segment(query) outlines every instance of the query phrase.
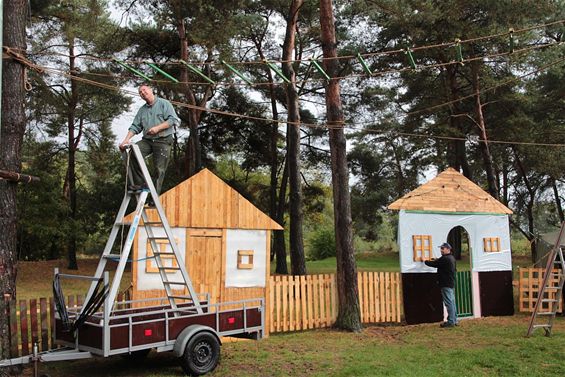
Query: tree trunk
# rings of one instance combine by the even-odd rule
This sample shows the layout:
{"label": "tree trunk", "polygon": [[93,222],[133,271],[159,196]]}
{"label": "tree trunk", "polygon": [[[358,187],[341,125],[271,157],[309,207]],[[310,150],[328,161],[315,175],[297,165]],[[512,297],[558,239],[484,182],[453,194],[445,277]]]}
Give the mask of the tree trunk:
{"label": "tree trunk", "polygon": [[341,103],[339,82],[336,78],[338,71],[337,50],[333,15],[332,0],[320,0],[320,14],[321,36],[325,70],[331,78],[326,88],[326,107],[329,129],[331,160],[336,246],[338,303],[339,301],[338,315],[335,326],[339,328],[354,331],[361,331],[361,325],[357,278],[357,270],[352,241],[352,224],[350,195],[348,183],[349,173],[347,163],[346,139],[343,128],[344,117]]}
{"label": "tree trunk", "polygon": [[284,75],[292,82],[286,85],[288,118],[287,133],[287,156],[290,190],[289,210],[290,216],[290,245],[291,273],[294,275],[306,275],[306,270],[303,239],[303,200],[301,183],[300,160],[300,127],[299,100],[296,88],[296,75],[291,61],[295,45],[295,37],[299,10],[303,3],[303,0],[293,0],[291,4],[288,17],[285,37],[283,45],[282,64],[282,70]]}
{"label": "tree trunk", "polygon": [[[200,113],[197,109],[187,108],[188,118],[188,125],[190,132],[189,138],[187,144],[185,157],[186,161],[186,176],[190,177],[202,169],[202,163],[201,148],[198,130],[198,126],[200,119]],[[180,41],[180,60],[189,61],[188,44],[184,20],[178,12],[179,16],[176,21],[177,23],[177,31]],[[187,82],[189,81],[188,71],[188,67],[181,64],[180,69],[181,88],[185,96],[186,101],[191,105],[197,105],[197,101],[194,93]]]}
{"label": "tree trunk", "polygon": [[565,219],[564,213],[561,200],[556,182],[555,178],[551,177],[551,184],[554,195],[556,207],[560,222],[562,223]]}
{"label": "tree trunk", "polygon": [[[273,246],[276,258],[276,268],[275,272],[279,274],[288,274],[288,270],[286,258],[286,247],[284,235],[284,231],[274,231],[274,239]],[[277,216],[275,219],[280,225],[284,225],[284,216],[286,200],[286,193],[288,178],[288,164],[286,159],[285,159],[278,200]]]}
{"label": "tree trunk", "polygon": [[[447,157],[449,166],[458,171],[462,171],[464,176],[471,180],[472,180],[472,175],[466,154],[466,146],[464,140],[453,140],[448,143],[448,150]],[[457,81],[457,66],[448,66],[445,72],[447,76],[447,84],[451,102],[459,99],[459,85]],[[463,133],[463,128],[459,117],[453,116],[459,114],[459,102],[454,102],[450,107],[451,116],[449,122],[452,129]]]}
{"label": "tree trunk", "polygon": [[533,209],[537,190],[533,187],[528,179],[525,168],[518,154],[514,148],[512,148],[515,158],[516,164],[528,193],[529,198],[526,204],[526,210],[528,222],[528,230],[530,243],[531,253],[531,259],[534,264],[537,262],[537,241],[534,233],[535,229],[534,222],[534,216]]}
{"label": "tree trunk", "polygon": [[476,62],[472,62],[471,65],[472,81],[475,97],[475,111],[477,119],[477,125],[479,128],[479,135],[480,141],[479,146],[483,158],[483,162],[487,178],[488,191],[494,198],[499,199],[499,191],[496,178],[492,156],[489,149],[488,140],[480,95],[480,88],[479,75],[480,63]]}
{"label": "tree trunk", "polygon": [[[2,232],[0,239],[0,288],[2,297],[0,297],[0,359],[10,358],[10,340],[12,336],[10,332],[9,313],[9,303],[16,300],[16,284],[17,262],[16,251],[17,229],[17,220],[16,197],[17,183],[6,180],[0,180],[0,228]],[[25,113],[24,66],[15,60],[3,59],[2,96],[2,122],[0,140],[0,169],[17,172],[21,171],[21,153],[25,128]],[[25,55],[26,47],[26,37],[25,33],[28,4],[27,0],[12,0],[3,2],[4,21],[3,28],[3,45],[15,49],[21,54]]]}
{"label": "tree trunk", "polygon": [[[68,130],[68,157],[67,172],[64,187],[64,194],[69,206],[69,222],[71,226],[67,241],[67,248],[68,268],[72,270],[77,270],[78,266],[76,256],[76,251],[77,247],[75,226],[77,211],[76,182],[76,152],[80,135],[75,136],[75,132],[76,110],[78,102],[77,84],[75,80],[71,78],[71,89],[70,98],[68,104],[67,124]],[[74,45],[72,39],[69,43],[69,67],[71,74],[76,75],[75,68]]]}
{"label": "tree trunk", "polygon": [[[269,84],[269,93],[272,115],[274,121],[271,127],[270,148],[271,161],[270,172],[270,215],[279,225],[284,226],[284,219],[286,196],[286,191],[288,176],[287,164],[285,159],[282,175],[280,191],[277,197],[278,177],[278,152],[279,124],[277,121],[279,117],[275,92],[274,78],[271,70],[267,67],[265,70]],[[273,241],[271,253],[271,258],[276,258],[276,267],[275,272],[278,274],[288,274],[288,269],[286,257],[286,244],[283,230],[273,232]],[[255,46],[262,61],[266,59],[260,40],[253,38]]]}

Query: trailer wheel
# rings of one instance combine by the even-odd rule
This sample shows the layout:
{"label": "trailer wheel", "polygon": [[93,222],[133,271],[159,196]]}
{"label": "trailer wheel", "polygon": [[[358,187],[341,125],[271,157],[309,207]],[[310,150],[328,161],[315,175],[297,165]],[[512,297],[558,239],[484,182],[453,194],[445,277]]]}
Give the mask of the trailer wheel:
{"label": "trailer wheel", "polygon": [[220,344],[216,336],[208,332],[204,331],[196,334],[189,341],[181,358],[181,365],[185,373],[189,375],[197,376],[205,374],[215,369],[220,359]]}

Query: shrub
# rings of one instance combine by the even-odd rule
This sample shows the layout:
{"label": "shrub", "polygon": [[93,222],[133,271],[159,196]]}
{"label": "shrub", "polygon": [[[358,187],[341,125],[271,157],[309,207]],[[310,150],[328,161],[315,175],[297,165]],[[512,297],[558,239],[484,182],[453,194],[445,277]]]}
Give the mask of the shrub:
{"label": "shrub", "polygon": [[336,252],[335,235],[334,231],[332,227],[321,227],[312,232],[309,238],[309,249],[308,254],[311,260],[320,260],[336,256]]}

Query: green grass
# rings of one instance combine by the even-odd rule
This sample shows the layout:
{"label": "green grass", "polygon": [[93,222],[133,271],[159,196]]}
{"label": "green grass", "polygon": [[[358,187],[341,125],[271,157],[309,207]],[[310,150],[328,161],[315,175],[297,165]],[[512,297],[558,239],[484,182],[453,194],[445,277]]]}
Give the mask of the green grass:
{"label": "green grass", "polygon": [[[550,339],[537,333],[531,338],[524,338],[528,317],[521,315],[510,317],[493,317],[463,321],[458,328],[440,329],[437,324],[429,324],[409,326],[367,326],[362,333],[341,332],[329,329],[274,335],[261,341],[227,343],[222,346],[222,357],[219,367],[208,376],[419,376],[561,376],[565,374],[565,318],[558,318],[554,327],[554,334]],[[132,364],[117,357],[107,359],[97,358],[89,360],[70,362],[60,362],[42,365],[42,372],[55,376],[82,377],[105,376],[153,376],[158,377],[181,376],[182,372],[173,355],[152,353],[144,362]]]}

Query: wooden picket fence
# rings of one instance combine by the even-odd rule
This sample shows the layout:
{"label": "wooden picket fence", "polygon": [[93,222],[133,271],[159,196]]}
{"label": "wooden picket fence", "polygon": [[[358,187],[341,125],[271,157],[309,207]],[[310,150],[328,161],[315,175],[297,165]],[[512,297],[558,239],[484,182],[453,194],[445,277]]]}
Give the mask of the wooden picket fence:
{"label": "wooden picket fence", "polygon": [[[336,279],[335,274],[322,274],[318,275],[294,276],[270,276],[270,285],[270,320],[268,324],[271,333],[303,330],[316,328],[331,327],[336,320],[338,307]],[[14,301],[10,302],[11,350],[12,357],[24,356],[33,352],[33,345],[38,344],[39,351],[45,351],[56,347],[54,340],[54,298],[35,299]],[[363,323],[401,322],[400,274],[388,272],[358,272],[358,281],[361,319]],[[84,298],[80,295],[68,296],[66,303],[68,307],[81,306]],[[117,301],[120,302],[129,299],[127,294],[120,294]]]}
{"label": "wooden picket fence", "polygon": [[[540,268],[519,268],[519,312],[533,312],[537,299],[540,286],[543,281],[543,274],[546,269]],[[563,312],[563,296],[558,305],[558,312]],[[555,292],[547,291],[547,298],[555,299]],[[549,310],[548,304],[544,302],[541,312]],[[556,285],[558,278],[556,277],[552,277],[552,283]],[[554,270],[554,274],[558,274],[558,270]]]}
{"label": "wooden picket fence", "polygon": [[[317,328],[329,327],[333,325],[337,317],[338,305],[336,279],[335,274],[322,274],[318,275],[292,276],[271,276],[269,289],[270,293],[269,323],[268,325],[271,333],[303,330]],[[361,319],[363,323],[401,322],[400,273],[382,272],[358,272],[358,279]]]}
{"label": "wooden picket fence", "polygon": [[[53,329],[55,325],[54,314],[55,314],[53,297],[36,299],[14,301],[10,302],[10,331],[11,357],[18,357],[28,355],[33,352],[33,345],[37,343],[39,352],[55,348]],[[74,307],[81,306],[84,299],[82,295],[68,296],[66,303],[68,307]],[[127,294],[119,294],[117,301],[120,302],[128,299]]]}

